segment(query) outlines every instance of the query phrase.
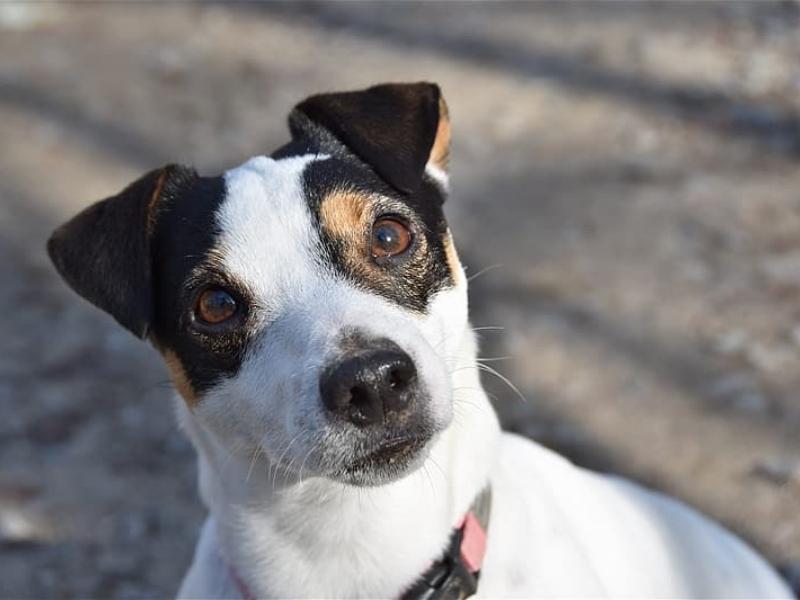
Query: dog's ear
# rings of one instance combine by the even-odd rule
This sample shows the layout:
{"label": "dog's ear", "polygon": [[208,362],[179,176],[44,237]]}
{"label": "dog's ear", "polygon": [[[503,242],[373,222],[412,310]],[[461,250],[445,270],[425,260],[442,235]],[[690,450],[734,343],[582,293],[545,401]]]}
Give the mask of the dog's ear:
{"label": "dog's ear", "polygon": [[402,192],[413,193],[421,184],[424,171],[428,165],[436,168],[438,177],[446,177],[449,152],[450,130],[447,108],[437,84],[423,83],[409,84],[383,84],[360,91],[314,95],[297,105],[289,119],[292,134],[296,137],[303,135],[302,124],[294,116],[298,113],[326,129],[360,158],[371,166],[385,181]]}
{"label": "dog's ear", "polygon": [[121,324],[140,338],[147,336],[153,315],[151,242],[156,224],[159,207],[166,190],[178,180],[197,176],[192,169],[175,165],[149,172],[116,195],[91,205],[55,231],[48,240],[47,251],[58,272],[77,293],[96,306],[109,313]]}

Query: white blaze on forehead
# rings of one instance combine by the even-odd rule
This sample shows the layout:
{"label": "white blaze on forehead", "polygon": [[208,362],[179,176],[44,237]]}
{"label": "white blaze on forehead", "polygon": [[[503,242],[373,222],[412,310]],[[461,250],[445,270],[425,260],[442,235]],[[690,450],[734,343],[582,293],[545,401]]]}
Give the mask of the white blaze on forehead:
{"label": "white blaze on forehead", "polygon": [[316,160],[327,160],[327,155],[307,155],[276,160],[266,157],[256,157],[225,174],[227,196],[216,219],[220,230],[218,250],[225,269],[246,284],[269,309],[276,309],[291,293],[309,281],[312,275],[318,238],[303,192],[302,176],[307,165]]}

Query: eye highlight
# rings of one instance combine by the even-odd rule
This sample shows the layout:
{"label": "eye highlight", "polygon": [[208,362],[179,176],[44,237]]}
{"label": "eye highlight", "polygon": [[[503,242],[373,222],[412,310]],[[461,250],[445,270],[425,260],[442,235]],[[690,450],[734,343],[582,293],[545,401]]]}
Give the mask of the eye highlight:
{"label": "eye highlight", "polygon": [[371,239],[371,254],[373,258],[378,259],[390,258],[402,254],[408,250],[413,240],[413,235],[409,228],[406,224],[395,218],[389,217],[381,217],[373,225]]}
{"label": "eye highlight", "polygon": [[226,321],[235,315],[238,309],[237,302],[231,294],[222,288],[216,287],[205,289],[199,296],[194,309],[195,318],[201,323],[209,325],[215,325]]}

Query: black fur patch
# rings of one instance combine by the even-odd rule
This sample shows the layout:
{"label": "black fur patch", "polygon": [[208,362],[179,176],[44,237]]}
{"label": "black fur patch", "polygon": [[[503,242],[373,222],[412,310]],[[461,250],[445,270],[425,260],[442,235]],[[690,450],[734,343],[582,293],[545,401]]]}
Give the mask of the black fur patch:
{"label": "black fur patch", "polygon": [[121,324],[140,338],[147,335],[153,316],[153,306],[149,231],[158,200],[159,188],[174,178],[190,178],[194,176],[193,171],[178,166],[168,166],[146,174],[116,195],[91,205],[55,231],[47,242],[48,254],[62,277],[80,295],[96,306],[109,313]]}
{"label": "black fur patch", "polygon": [[92,205],[55,231],[48,242],[48,251],[59,272],[76,292],[106,312],[139,337],[148,337],[162,352],[171,351],[177,356],[194,392],[202,392],[220,379],[237,371],[245,349],[247,328],[242,326],[223,332],[212,333],[193,324],[192,313],[196,295],[207,285],[222,285],[238,295],[243,306],[249,303],[248,292],[216,268],[213,252],[217,236],[215,213],[226,197],[224,177],[199,177],[192,169],[172,165],[147,174],[116,195]]}
{"label": "black fur patch", "polygon": [[[289,116],[289,125],[294,140],[273,154],[274,159],[309,153],[323,153],[332,156],[330,160],[312,163],[306,168],[304,187],[305,195],[323,241],[324,260],[355,284],[415,311],[424,312],[432,295],[444,288],[454,284],[449,268],[444,245],[448,228],[441,208],[445,198],[441,189],[425,172],[438,127],[441,93],[434,83],[382,85],[359,91],[314,96],[299,104]],[[414,226],[416,235],[424,237],[425,244],[419,244],[405,261],[370,269],[352,259],[344,241],[327,234],[320,220],[321,205],[328,195],[338,191],[351,191],[368,196],[380,196],[390,199],[389,203],[403,207],[402,212]]]}
{"label": "black fur patch", "polygon": [[[153,269],[156,303],[153,327],[153,341],[163,350],[169,349],[177,355],[194,391],[200,393],[210,388],[224,376],[232,376],[238,371],[245,352],[249,329],[247,325],[248,314],[246,308],[252,301],[251,295],[241,283],[233,280],[219,266],[214,253],[219,233],[215,220],[217,212],[226,197],[224,177],[195,178],[175,188],[163,199],[153,242]],[[193,310],[197,296],[208,286],[221,286],[233,292],[241,311],[229,326],[215,331],[196,323],[193,317]]]}
{"label": "black fur patch", "polygon": [[[304,193],[322,241],[324,255],[319,259],[358,287],[380,295],[410,310],[424,313],[432,296],[441,289],[454,285],[448,266],[444,243],[447,227],[442,208],[443,199],[439,188],[430,181],[424,179],[413,194],[402,194],[386,184],[362,164],[354,160],[332,159],[310,163],[304,174]],[[350,241],[336,238],[326,231],[320,219],[322,204],[328,195],[341,190],[353,191],[365,196],[382,198],[373,207],[373,220],[385,214],[399,215],[410,223],[417,238],[424,238],[424,244],[418,239],[407,256],[397,262],[380,265],[373,263],[369,255],[369,223],[364,231],[363,261],[353,260],[352,250],[344,246]]]}
{"label": "black fur patch", "polygon": [[[369,165],[388,183],[403,193],[414,194],[422,183],[422,176],[433,145],[440,116],[440,91],[437,85],[422,82],[413,84],[385,84],[358,91],[315,95],[298,104],[295,110],[329,131],[356,155]],[[295,122],[290,119],[293,137],[303,137],[295,127]]]}

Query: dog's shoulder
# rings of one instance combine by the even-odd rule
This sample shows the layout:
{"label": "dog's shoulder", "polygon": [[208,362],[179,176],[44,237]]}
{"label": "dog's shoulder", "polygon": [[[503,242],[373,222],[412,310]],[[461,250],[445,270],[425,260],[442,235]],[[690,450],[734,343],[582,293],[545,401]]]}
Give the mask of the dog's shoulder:
{"label": "dog's shoulder", "polygon": [[492,585],[493,569],[506,574],[517,573],[518,588],[508,591],[521,593],[607,596],[630,595],[663,595],[715,597],[746,595],[756,597],[790,597],[788,590],[767,563],[737,537],[683,503],[619,477],[595,473],[578,467],[558,454],[518,436],[505,434],[502,441],[499,463],[492,480],[495,491],[489,557],[485,570],[487,587]]}

